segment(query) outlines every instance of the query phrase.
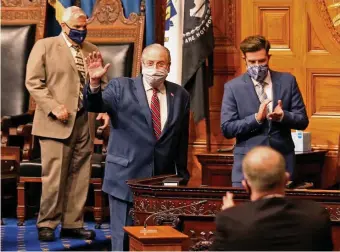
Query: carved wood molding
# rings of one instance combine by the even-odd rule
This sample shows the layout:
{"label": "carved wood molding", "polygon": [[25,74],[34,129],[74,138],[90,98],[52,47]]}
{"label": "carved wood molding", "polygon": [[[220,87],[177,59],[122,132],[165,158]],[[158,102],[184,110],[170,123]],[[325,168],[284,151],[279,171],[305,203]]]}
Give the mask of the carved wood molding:
{"label": "carved wood molding", "polygon": [[340,36],[339,32],[335,29],[334,25],[328,11],[327,4],[326,6],[325,0],[316,0],[317,5],[320,12],[321,16],[326,24],[328,29],[329,29],[335,41],[339,44],[340,44]]}
{"label": "carved wood molding", "polygon": [[215,0],[212,4],[217,6],[212,6],[212,16],[217,15],[213,12],[215,8],[225,8],[224,12],[226,16],[224,17],[225,22],[224,23],[225,27],[224,27],[223,31],[219,29],[221,27],[218,27],[215,23],[214,28],[215,44],[216,48],[220,47],[224,48],[225,47],[235,48],[237,47],[236,42],[236,4],[235,0],[217,1]]}
{"label": "carved wood molding", "polygon": [[1,21],[2,25],[16,25],[35,24],[37,25],[36,30],[36,40],[40,39],[44,37],[45,28],[46,8],[46,1],[42,0],[1,0]]}
{"label": "carved wood molding", "polygon": [[143,11],[141,15],[139,15],[136,13],[131,13],[128,18],[125,18],[122,5],[120,0],[97,0],[95,5],[93,11],[91,18],[89,19],[89,23],[96,23],[96,21],[100,24],[107,24],[105,25],[111,24],[111,25],[116,23],[118,18],[120,22],[124,24],[133,25],[138,25],[139,22],[141,18],[141,16],[145,16],[144,15]]}
{"label": "carved wood molding", "polygon": [[331,221],[338,222],[340,223],[340,206],[330,206],[325,208],[329,211],[327,212],[329,212]]}
{"label": "carved wood molding", "polygon": [[208,251],[210,247],[212,244],[214,237],[214,231],[211,231],[213,230],[199,232],[199,233],[194,230],[190,230],[188,235],[194,245],[190,246],[189,251]]}

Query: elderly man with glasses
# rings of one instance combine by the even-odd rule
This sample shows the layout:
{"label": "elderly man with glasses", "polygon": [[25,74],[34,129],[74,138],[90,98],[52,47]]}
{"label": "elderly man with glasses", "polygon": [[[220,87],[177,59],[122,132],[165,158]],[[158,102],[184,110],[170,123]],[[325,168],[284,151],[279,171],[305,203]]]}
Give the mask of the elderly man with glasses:
{"label": "elderly man with glasses", "polygon": [[111,120],[111,128],[106,165],[103,189],[109,196],[112,238],[112,250],[127,250],[128,246],[126,234],[124,238],[123,226],[132,225],[132,219],[129,213],[132,206],[132,194],[125,180],[143,178],[165,174],[175,174],[187,181],[189,177],[187,166],[188,135],[189,127],[189,107],[190,101],[188,92],[179,85],[166,81],[171,62],[169,51],[164,47],[158,44],[152,44],[144,49],[142,56],[142,75],[136,78],[113,78],[105,89],[101,91],[100,79],[106,72],[110,65],[103,66],[103,61],[100,52],[91,53],[86,59],[90,82],[84,91],[84,107],[90,112],[107,112]]}

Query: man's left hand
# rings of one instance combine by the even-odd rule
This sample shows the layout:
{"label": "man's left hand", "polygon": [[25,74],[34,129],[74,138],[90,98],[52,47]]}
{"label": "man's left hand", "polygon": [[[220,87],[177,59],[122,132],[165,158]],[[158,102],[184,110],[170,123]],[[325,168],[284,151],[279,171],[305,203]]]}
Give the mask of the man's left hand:
{"label": "man's left hand", "polygon": [[282,108],[283,108],[282,105],[282,101],[280,100],[278,100],[278,104],[275,108],[273,112],[268,114],[268,118],[273,121],[280,122],[282,119],[284,115],[284,112]]}
{"label": "man's left hand", "polygon": [[99,129],[103,129],[103,130],[108,126],[109,122],[110,119],[108,114],[106,113],[99,113],[96,119],[97,120],[101,120],[103,121],[103,125],[99,127]]}

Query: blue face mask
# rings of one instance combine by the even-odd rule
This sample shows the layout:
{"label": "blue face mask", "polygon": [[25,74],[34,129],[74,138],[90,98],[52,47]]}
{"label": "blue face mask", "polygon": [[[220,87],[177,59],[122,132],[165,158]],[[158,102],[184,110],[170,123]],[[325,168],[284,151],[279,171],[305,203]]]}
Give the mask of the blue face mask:
{"label": "blue face mask", "polygon": [[87,30],[86,29],[84,30],[79,30],[71,28],[65,23],[65,24],[70,30],[68,36],[71,40],[78,44],[81,44],[85,39],[87,34]]}
{"label": "blue face mask", "polygon": [[259,65],[247,66],[247,73],[248,73],[250,77],[259,82],[263,82],[265,79],[268,73],[269,68],[267,64],[265,65]]}

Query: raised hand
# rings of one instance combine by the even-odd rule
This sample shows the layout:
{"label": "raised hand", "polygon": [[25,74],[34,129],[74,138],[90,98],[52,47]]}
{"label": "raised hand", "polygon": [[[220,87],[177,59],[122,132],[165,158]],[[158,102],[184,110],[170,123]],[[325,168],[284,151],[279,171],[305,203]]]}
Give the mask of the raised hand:
{"label": "raised hand", "polygon": [[105,75],[107,71],[110,66],[110,64],[106,64],[103,68],[103,61],[101,53],[99,51],[91,53],[85,58],[87,70],[90,78],[90,85],[94,86],[98,86],[100,83],[100,79]]}
{"label": "raised hand", "polygon": [[224,210],[232,207],[236,205],[235,204],[233,200],[233,194],[229,192],[228,191],[224,197],[223,195],[223,204],[221,209]]}
{"label": "raised hand", "polygon": [[284,113],[283,109],[282,102],[281,100],[278,100],[278,104],[275,108],[273,112],[268,114],[268,118],[273,121],[277,121],[278,122],[282,120]]}

